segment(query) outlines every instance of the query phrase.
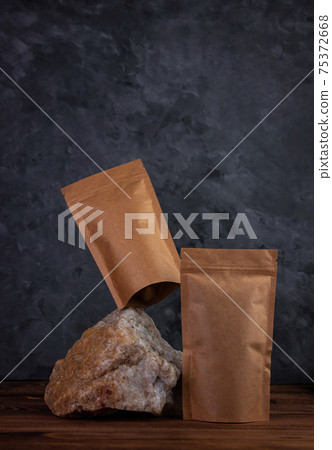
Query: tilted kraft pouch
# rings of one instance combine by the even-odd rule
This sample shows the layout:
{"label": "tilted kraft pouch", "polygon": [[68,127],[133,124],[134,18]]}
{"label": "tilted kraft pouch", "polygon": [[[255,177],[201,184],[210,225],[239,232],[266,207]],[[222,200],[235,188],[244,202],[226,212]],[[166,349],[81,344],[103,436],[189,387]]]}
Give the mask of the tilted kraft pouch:
{"label": "tilted kraft pouch", "polygon": [[274,308],[277,266],[277,250],[181,249],[181,292],[183,355],[183,414],[185,420],[199,420],[217,422],[244,422],[269,420],[270,404],[270,375]]}
{"label": "tilted kraft pouch", "polygon": [[[77,224],[106,282],[120,310],[127,306],[148,306],[159,301],[179,287],[180,276],[179,269],[180,260],[149,177],[140,159],[86,178],[66,187],[61,190]],[[98,230],[97,222],[103,220]]]}

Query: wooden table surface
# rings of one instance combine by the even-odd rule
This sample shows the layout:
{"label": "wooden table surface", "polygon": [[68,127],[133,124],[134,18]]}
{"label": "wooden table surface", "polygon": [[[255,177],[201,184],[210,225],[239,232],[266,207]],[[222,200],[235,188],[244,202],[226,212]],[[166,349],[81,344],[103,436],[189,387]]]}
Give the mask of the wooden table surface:
{"label": "wooden table surface", "polygon": [[313,448],[313,387],[294,385],[271,386],[271,420],[267,422],[239,424],[230,424],[210,423],[169,418],[159,418],[136,414],[123,417],[103,417],[92,419],[61,419],[54,416],[44,403],[43,398],[46,381],[7,381],[0,384],[0,448],[7,449],[55,448],[130,449],[220,449],[309,449]]}

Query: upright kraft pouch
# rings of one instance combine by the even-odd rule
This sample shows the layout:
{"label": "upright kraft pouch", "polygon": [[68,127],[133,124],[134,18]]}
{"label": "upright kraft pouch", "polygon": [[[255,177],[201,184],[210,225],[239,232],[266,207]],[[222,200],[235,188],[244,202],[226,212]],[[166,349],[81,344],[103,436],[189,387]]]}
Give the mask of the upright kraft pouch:
{"label": "upright kraft pouch", "polygon": [[[85,240],[114,298],[119,309],[129,306],[148,306],[161,300],[179,287],[180,275],[179,269],[180,260],[149,177],[140,160],[137,160],[94,175],[79,181],[66,187],[61,190],[77,224],[84,235]],[[102,220],[102,234],[95,240],[98,220]],[[135,219],[134,213],[144,213],[146,218]],[[132,214],[132,219],[126,221],[126,213]],[[93,214],[99,214],[98,219],[91,220]],[[130,228],[128,237],[125,231],[125,225]]]}
{"label": "upright kraft pouch", "polygon": [[183,348],[183,414],[185,420],[198,420],[216,422],[245,422],[269,420],[270,404],[270,374],[274,309],[277,267],[277,250],[230,250],[208,249],[181,249],[181,293]]}

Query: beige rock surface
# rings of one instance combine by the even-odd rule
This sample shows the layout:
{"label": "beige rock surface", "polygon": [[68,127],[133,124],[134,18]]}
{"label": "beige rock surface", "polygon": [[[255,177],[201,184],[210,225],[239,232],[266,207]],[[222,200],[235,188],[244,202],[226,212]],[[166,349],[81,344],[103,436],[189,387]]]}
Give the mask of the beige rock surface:
{"label": "beige rock surface", "polygon": [[58,361],[55,365],[45,392],[45,401],[54,414],[61,417],[73,417],[83,415],[91,415],[110,414],[115,410],[138,411],[148,412],[159,415],[167,402],[168,408],[172,402],[172,390],[175,386],[181,373],[182,365],[182,353],[172,348],[160,335],[152,319],[141,308],[127,308],[120,311],[116,310],[85,332],[69,351],[64,359]]}

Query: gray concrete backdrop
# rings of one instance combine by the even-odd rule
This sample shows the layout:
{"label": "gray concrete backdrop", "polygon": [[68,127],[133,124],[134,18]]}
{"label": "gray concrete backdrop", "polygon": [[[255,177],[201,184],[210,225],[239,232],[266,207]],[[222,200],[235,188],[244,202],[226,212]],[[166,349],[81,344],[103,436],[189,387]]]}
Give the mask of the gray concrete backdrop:
{"label": "gray concrete backdrop", "polygon": [[[258,241],[250,241],[246,235],[229,242],[226,238],[230,225],[226,223],[221,227],[221,240],[210,240],[210,225],[199,218],[193,223],[200,240],[192,241],[185,236],[176,242],[178,250],[185,246],[237,248],[279,248],[279,264],[274,335],[276,341],[313,377],[313,73],[187,200],[182,199],[203,176],[237,144],[313,67],[313,2],[301,0],[261,1],[83,1],[1,2],[1,65],[31,96],[56,121],[105,169],[139,158],[143,160],[165,212],[229,212],[233,221],[236,212],[245,212],[258,235]],[[0,327],[1,345],[0,373],[4,376],[97,284],[101,276],[88,250],[84,251],[57,240],[57,216],[66,206],[60,191],[60,187],[95,173],[99,170],[0,72],[1,118],[1,304]],[[102,285],[11,374],[12,379],[47,378],[56,360],[62,357],[83,331],[116,307],[106,285]],[[177,348],[181,348],[180,297],[178,292],[148,310],[165,338]],[[276,383],[309,382],[303,373],[278,350],[273,348],[272,381]],[[169,223],[173,234],[178,230],[174,219]]]}

